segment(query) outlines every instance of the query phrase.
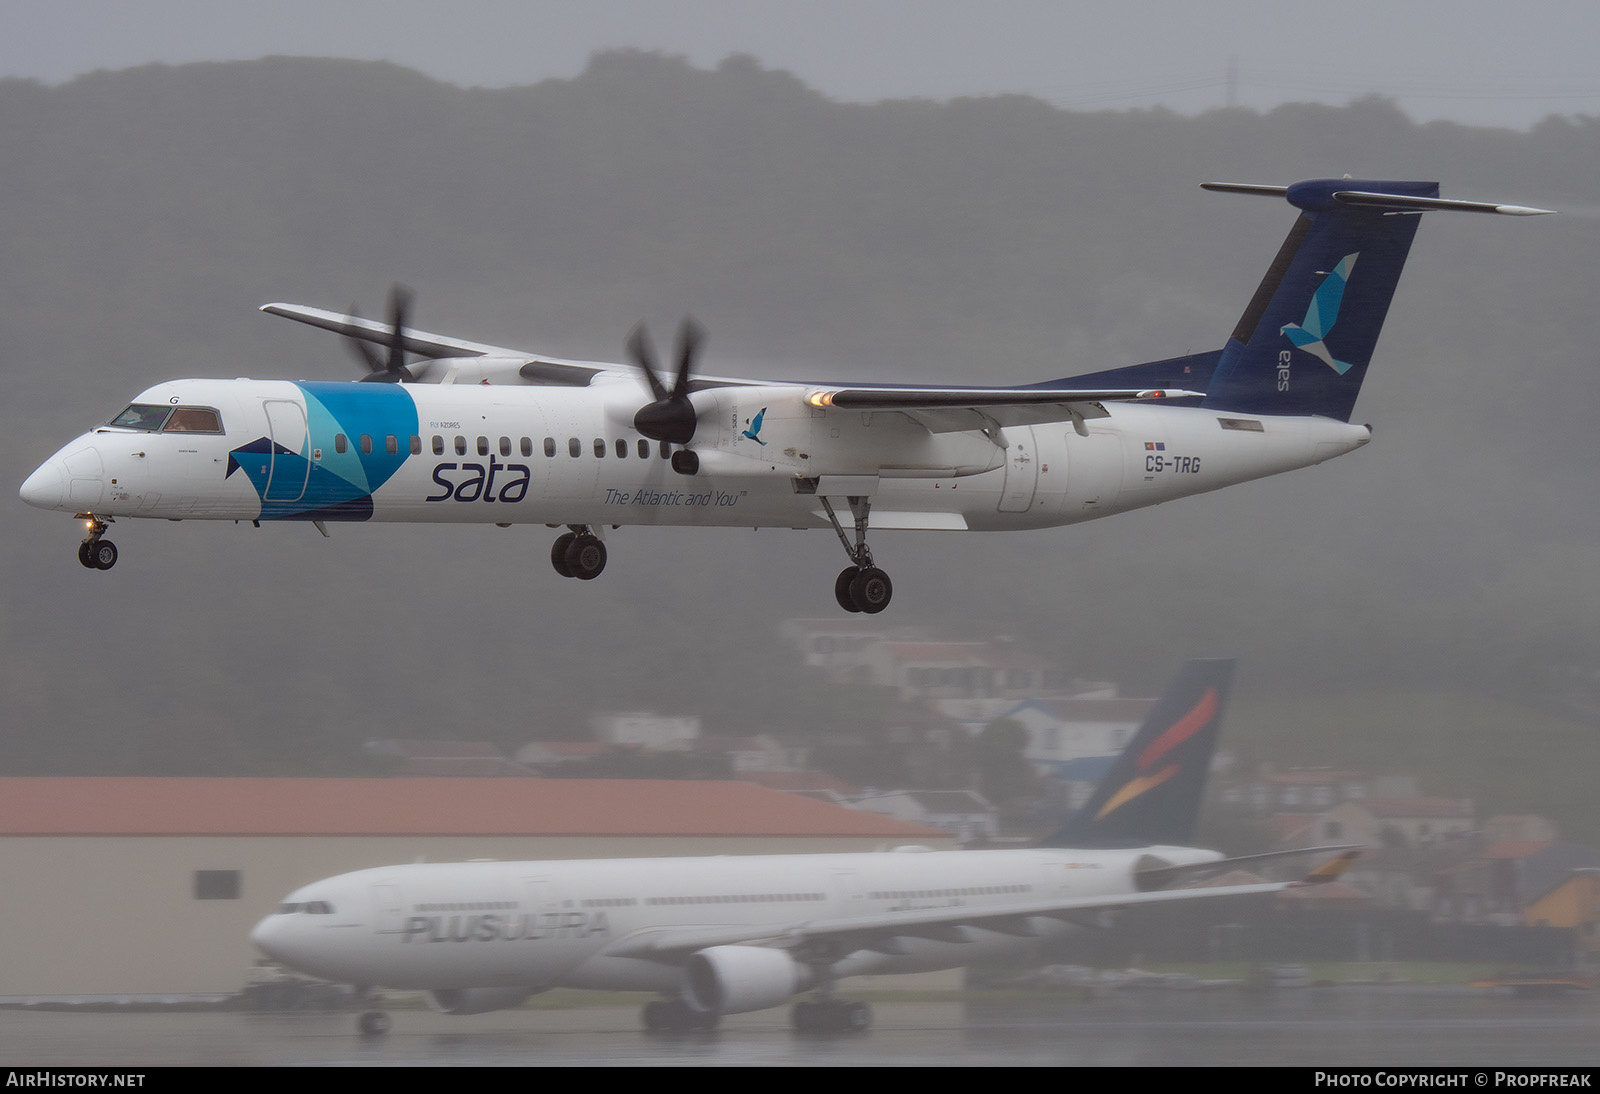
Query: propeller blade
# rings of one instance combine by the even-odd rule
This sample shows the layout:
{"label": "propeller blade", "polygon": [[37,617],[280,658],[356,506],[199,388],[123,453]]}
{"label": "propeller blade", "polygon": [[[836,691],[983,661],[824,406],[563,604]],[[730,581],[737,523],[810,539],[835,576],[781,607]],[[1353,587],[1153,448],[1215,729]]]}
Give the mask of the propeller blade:
{"label": "propeller blade", "polygon": [[678,370],[672,393],[673,399],[687,397],[691,370],[700,346],[704,339],[704,330],[690,317],[686,316],[681,323],[678,335]]}
{"label": "propeller blade", "polygon": [[697,424],[697,413],[689,397],[693,367],[705,334],[692,319],[686,317],[680,327],[677,342],[677,369],[672,390],[668,390],[659,375],[655,351],[642,322],[636,326],[628,339],[627,348],[634,362],[644,373],[655,399],[637,411],[633,420],[634,428],[645,437],[683,446],[693,439]]}
{"label": "propeller blade", "polygon": [[391,320],[388,362],[386,366],[387,371],[398,378],[411,379],[410,373],[406,370],[403,343],[403,334],[414,294],[408,287],[397,283],[391,286],[390,299],[390,316]]}
{"label": "propeller blade", "polygon": [[[375,348],[366,340],[347,335],[343,341],[356,358],[371,374],[385,372],[385,364]],[[347,314],[353,318],[361,318],[356,307],[353,303]]]}
{"label": "propeller blade", "polygon": [[657,401],[669,399],[669,393],[659,377],[654,347],[642,320],[631,331],[627,341],[627,350],[631,359],[644,373],[652,393]]}
{"label": "propeller blade", "polygon": [[[389,329],[384,343],[388,351],[386,356],[380,354],[375,346],[368,340],[356,338],[347,339],[356,354],[369,371],[360,381],[383,383],[414,382],[415,377],[405,364],[404,334],[414,294],[409,288],[397,282],[391,288],[389,299]],[[349,314],[353,317],[359,317],[353,305]]]}

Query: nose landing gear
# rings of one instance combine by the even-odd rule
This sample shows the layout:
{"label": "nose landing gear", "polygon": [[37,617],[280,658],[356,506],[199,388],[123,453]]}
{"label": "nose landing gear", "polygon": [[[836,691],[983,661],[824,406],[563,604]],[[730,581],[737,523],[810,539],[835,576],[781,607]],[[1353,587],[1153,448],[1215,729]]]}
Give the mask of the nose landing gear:
{"label": "nose landing gear", "polygon": [[78,557],[81,565],[88,569],[110,570],[115,564],[119,554],[114,543],[102,538],[112,518],[98,518],[92,513],[78,514],[78,518],[87,521],[88,536],[79,544]]}
{"label": "nose landing gear", "polygon": [[551,557],[552,566],[560,576],[588,580],[598,577],[605,567],[608,555],[603,541],[591,531],[590,527],[573,525],[570,531],[559,536],[552,546]]}

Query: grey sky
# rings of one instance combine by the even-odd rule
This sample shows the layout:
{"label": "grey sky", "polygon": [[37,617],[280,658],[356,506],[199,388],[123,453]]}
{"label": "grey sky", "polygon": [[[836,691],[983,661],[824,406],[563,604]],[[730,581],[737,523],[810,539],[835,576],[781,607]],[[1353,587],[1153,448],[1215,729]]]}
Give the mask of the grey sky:
{"label": "grey sky", "polygon": [[1523,127],[1548,114],[1600,114],[1600,77],[1592,63],[1593,42],[1600,40],[1600,4],[1576,0],[1343,0],[1336,6],[1299,0],[1122,0],[1118,2],[1021,0],[601,0],[307,0],[241,3],[230,0],[0,0],[0,74],[59,82],[94,69],[292,54],[391,60],[461,85],[505,86],[576,75],[596,49],[632,47],[685,55],[698,66],[712,66],[732,52],[752,53],[768,67],[789,70],[831,97],[853,100],[1023,92],[1079,109],[1121,109],[1164,105],[1187,113],[1225,104],[1230,63],[1236,64],[1235,100],[1262,110],[1289,100],[1342,104],[1368,92],[1390,96],[1415,118]]}

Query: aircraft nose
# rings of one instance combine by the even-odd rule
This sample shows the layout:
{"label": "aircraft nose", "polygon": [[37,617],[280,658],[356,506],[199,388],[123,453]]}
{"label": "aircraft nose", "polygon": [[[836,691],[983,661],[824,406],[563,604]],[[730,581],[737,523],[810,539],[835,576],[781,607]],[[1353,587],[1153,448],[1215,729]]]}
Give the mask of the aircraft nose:
{"label": "aircraft nose", "polygon": [[290,965],[285,926],[285,921],[291,917],[279,914],[275,914],[262,919],[250,932],[251,942],[266,955],[285,965]]}
{"label": "aircraft nose", "polygon": [[44,463],[27,478],[20,488],[20,497],[28,504],[45,509],[55,509],[60,507],[63,499],[66,478],[62,464],[52,459]]}

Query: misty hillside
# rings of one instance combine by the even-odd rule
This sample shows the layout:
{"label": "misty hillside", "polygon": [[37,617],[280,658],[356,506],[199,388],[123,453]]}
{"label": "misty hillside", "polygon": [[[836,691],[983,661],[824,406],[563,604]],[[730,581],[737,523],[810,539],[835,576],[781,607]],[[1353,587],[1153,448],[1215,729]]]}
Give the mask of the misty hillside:
{"label": "misty hillside", "polygon": [[[704,368],[719,374],[1005,384],[1047,379],[1221,346],[1294,217],[1284,203],[1199,191],[1203,179],[1279,183],[1323,175],[1440,179],[1446,196],[1557,207],[1557,218],[1426,217],[1356,414],[1377,430],[1369,448],[1318,468],[1076,528],[1009,536],[880,533],[873,545],[897,585],[892,617],[967,634],[1009,633],[1082,673],[1153,689],[1187,655],[1232,653],[1244,659],[1238,699],[1446,691],[1554,711],[1592,710],[1596,682],[1600,523],[1586,445],[1595,406],[1591,267],[1600,248],[1600,120],[1548,121],[1527,133],[1412,123],[1384,101],[1205,114],[1071,113],[1022,97],[846,106],[740,57],[709,73],[660,55],[601,54],[580,78],[505,90],[462,90],[388,64],[289,59],[97,73],[58,87],[0,81],[0,326],[12,413],[0,456],[11,491],[42,458],[158,380],[189,375],[353,379],[359,368],[333,337],[257,313],[270,300],[376,311],[391,280],[415,287],[421,328],[566,356],[615,359],[639,317],[663,331],[690,311],[710,330]],[[621,529],[601,581],[563,582],[550,571],[546,529],[336,527],[121,523],[117,570],[90,574],[76,563],[74,521],[27,508],[13,495],[0,539],[7,560],[1,761],[9,772],[342,771],[366,736],[569,737],[594,705],[694,710],[727,732],[850,716],[847,702],[790,666],[774,632],[783,617],[828,614],[842,553],[830,534]],[[1528,761],[1593,769],[1597,750],[1549,754],[1526,738]],[[1432,730],[1431,751],[1450,757],[1448,733]]]}

